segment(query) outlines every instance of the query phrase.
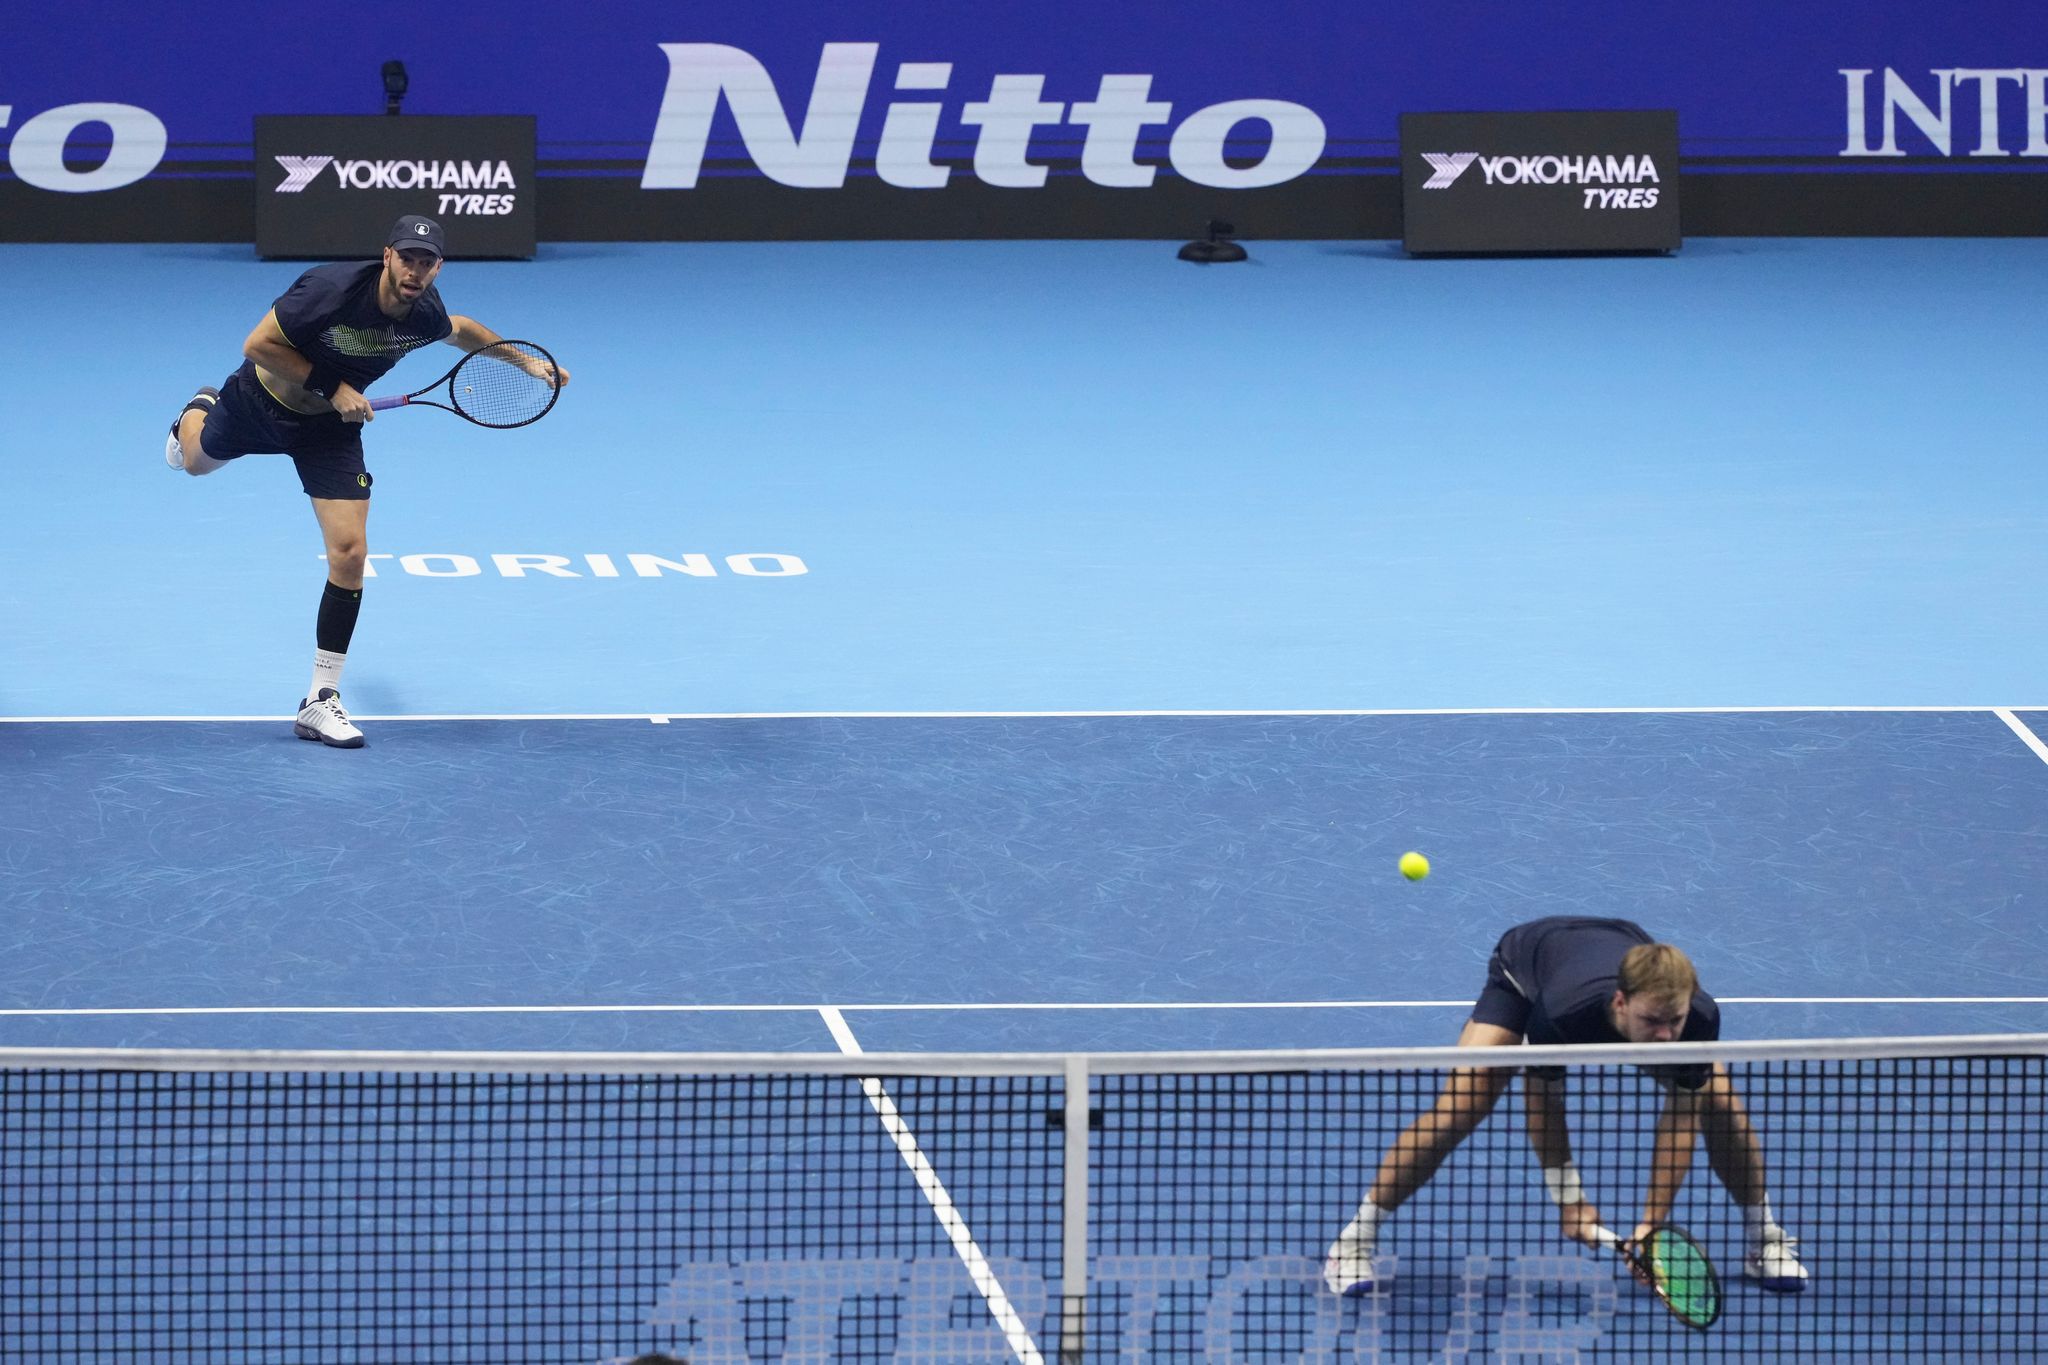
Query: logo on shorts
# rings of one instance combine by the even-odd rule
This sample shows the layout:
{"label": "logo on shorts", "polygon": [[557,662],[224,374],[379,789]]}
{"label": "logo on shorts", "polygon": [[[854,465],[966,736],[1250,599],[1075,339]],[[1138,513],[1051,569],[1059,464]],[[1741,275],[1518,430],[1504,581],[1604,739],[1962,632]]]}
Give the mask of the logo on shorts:
{"label": "logo on shorts", "polygon": [[369,485],[369,479],[367,474],[359,473],[356,479],[359,487],[367,488]]}

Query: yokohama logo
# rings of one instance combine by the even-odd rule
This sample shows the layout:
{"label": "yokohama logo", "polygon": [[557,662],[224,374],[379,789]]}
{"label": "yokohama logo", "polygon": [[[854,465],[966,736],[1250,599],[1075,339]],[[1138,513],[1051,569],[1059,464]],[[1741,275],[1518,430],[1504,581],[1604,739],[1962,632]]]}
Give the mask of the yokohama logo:
{"label": "yokohama logo", "polygon": [[1647,155],[1614,156],[1562,154],[1484,156],[1469,152],[1452,154],[1420,153],[1434,170],[1422,189],[1447,189],[1476,161],[1487,185],[1634,185],[1662,183],[1654,158]]}
{"label": "yokohama logo", "polygon": [[338,160],[331,156],[278,156],[274,158],[286,172],[286,179],[275,188],[276,193],[302,193],[322,172],[331,166],[339,186],[345,189],[384,189],[489,190],[517,188],[507,161],[362,160]]}
{"label": "yokohama logo", "polygon": [[1476,158],[1476,153],[1466,152],[1453,154],[1425,153],[1420,154],[1433,167],[1433,172],[1422,188],[1427,189],[1443,189],[1451,186]]}
{"label": "yokohama logo", "polygon": [[303,191],[334,158],[326,156],[300,157],[279,155],[274,158],[287,172],[287,179],[276,187],[275,193],[298,193]]}

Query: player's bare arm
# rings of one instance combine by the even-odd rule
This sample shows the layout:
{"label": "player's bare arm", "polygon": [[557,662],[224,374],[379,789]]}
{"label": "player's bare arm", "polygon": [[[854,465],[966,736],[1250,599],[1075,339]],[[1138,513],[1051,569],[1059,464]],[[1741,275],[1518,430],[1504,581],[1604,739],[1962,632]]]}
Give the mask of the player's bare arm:
{"label": "player's bare arm", "polygon": [[246,338],[242,354],[256,365],[258,379],[277,401],[299,412],[310,414],[336,412],[348,421],[368,421],[374,416],[364,396],[345,382],[338,385],[332,401],[304,387],[313,369],[312,363],[287,341],[272,309]]}
{"label": "player's bare arm", "polygon": [[258,377],[274,397],[301,412],[325,412],[331,407],[326,400],[306,390],[304,384],[311,374],[312,363],[297,351],[285,337],[273,311],[267,312],[245,340],[242,354],[256,365]]}
{"label": "player's bare arm", "polygon": [[[1556,1186],[1566,1180],[1557,1173],[1571,1171],[1569,1183],[1577,1185],[1564,1103],[1564,1079],[1531,1071],[1525,1073],[1525,1111],[1529,1138],[1554,1203],[1559,1200],[1560,1189]],[[1560,1234],[1566,1238],[1592,1246],[1601,1221],[1599,1211],[1583,1194],[1583,1188],[1574,1188],[1567,1193],[1578,1196],[1570,1202],[1559,1202]]]}
{"label": "player's bare arm", "polygon": [[[504,339],[489,328],[471,318],[460,315],[451,315],[449,319],[453,330],[445,342],[469,354]],[[492,354],[525,370],[536,378],[552,382],[558,388],[566,386],[571,378],[568,369],[558,364],[551,367],[544,361],[524,354],[514,347]]]}

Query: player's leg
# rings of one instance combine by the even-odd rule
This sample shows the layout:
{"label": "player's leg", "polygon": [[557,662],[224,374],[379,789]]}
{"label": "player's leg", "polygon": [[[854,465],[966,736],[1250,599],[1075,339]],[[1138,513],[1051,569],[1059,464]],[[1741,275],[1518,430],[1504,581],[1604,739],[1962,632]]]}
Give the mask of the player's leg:
{"label": "player's leg", "polygon": [[[1373,1259],[1380,1222],[1425,1183],[1446,1156],[1490,1112],[1512,1078],[1513,1070],[1460,1069],[1454,1072],[1430,1110],[1412,1123],[1384,1156],[1373,1183],[1354,1216],[1326,1253],[1325,1282],[1334,1293],[1355,1295],[1370,1291],[1374,1281]],[[1461,1046],[1511,1046],[1522,1042],[1532,1005],[1507,964],[1518,955],[1518,936],[1533,928],[1522,924],[1504,934],[1490,955],[1486,980],[1457,1043]]]}
{"label": "player's leg", "polygon": [[[1430,1110],[1416,1118],[1385,1155],[1367,1197],[1381,1209],[1391,1213],[1428,1181],[1445,1158],[1488,1116],[1514,1077],[1515,1068],[1460,1068],[1453,1071]],[[1468,1020],[1456,1045],[1463,1047],[1516,1046],[1522,1041],[1521,1035],[1499,1026]]]}
{"label": "player's leg", "polygon": [[331,583],[359,592],[362,588],[367,562],[367,517],[370,501],[368,497],[349,499],[314,496],[310,501],[322,534],[323,548],[327,558],[327,576]]}
{"label": "player's leg", "polygon": [[312,496],[311,503],[321,531],[327,559],[327,574],[316,622],[316,648],[313,675],[294,727],[299,737],[338,747],[362,747],[363,737],[340,704],[340,679],[360,608],[367,554],[368,487],[366,474],[361,498]]}
{"label": "player's leg", "polygon": [[221,399],[222,390],[203,385],[184,405],[172,424],[165,451],[165,461],[170,467],[195,476],[209,474],[223,467],[228,460],[208,455],[201,436]]}
{"label": "player's leg", "polygon": [[[1355,1216],[1326,1253],[1325,1282],[1334,1293],[1356,1295],[1369,1291],[1375,1279],[1372,1263],[1380,1223],[1426,1183],[1443,1161],[1491,1112],[1514,1077],[1515,1068],[1454,1068],[1430,1109],[1415,1119],[1385,1153],[1369,1190]],[[1457,1042],[1460,1047],[1518,1046],[1523,1036],[1511,1029],[1473,1019],[1466,1023]]]}
{"label": "player's leg", "polygon": [[1746,1238],[1745,1274],[1766,1289],[1793,1293],[1807,1287],[1808,1273],[1796,1256],[1796,1240],[1777,1224],[1770,1208],[1763,1150],[1736,1087],[1723,1066],[1718,1063],[1699,1095],[1701,1129],[1713,1171],[1743,1213]]}

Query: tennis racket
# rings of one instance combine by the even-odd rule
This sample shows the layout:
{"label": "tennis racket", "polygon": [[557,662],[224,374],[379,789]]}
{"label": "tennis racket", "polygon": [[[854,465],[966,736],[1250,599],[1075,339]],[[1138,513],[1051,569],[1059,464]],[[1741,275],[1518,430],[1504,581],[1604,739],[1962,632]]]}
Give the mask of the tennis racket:
{"label": "tennis racket", "polygon": [[1640,1248],[1629,1248],[1617,1234],[1603,1226],[1594,1229],[1594,1237],[1602,1246],[1619,1253],[1638,1280],[1648,1285],[1674,1316],[1690,1327],[1704,1331],[1718,1319],[1723,1302],[1719,1277],[1707,1254],[1687,1232],[1674,1226],[1662,1225],[1653,1230]]}
{"label": "tennis racket", "polygon": [[527,425],[542,418],[556,402],[560,391],[559,372],[552,356],[536,343],[503,339],[470,352],[443,377],[427,387],[407,395],[372,399],[368,405],[374,412],[413,405],[437,406],[484,427],[503,429]]}

